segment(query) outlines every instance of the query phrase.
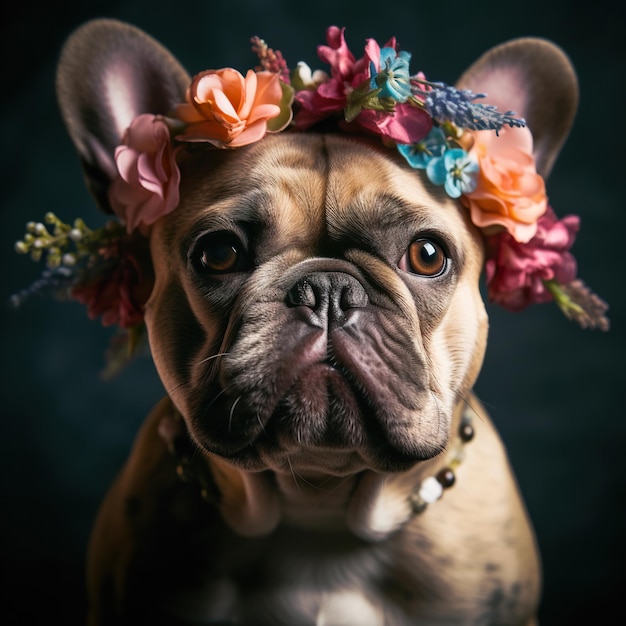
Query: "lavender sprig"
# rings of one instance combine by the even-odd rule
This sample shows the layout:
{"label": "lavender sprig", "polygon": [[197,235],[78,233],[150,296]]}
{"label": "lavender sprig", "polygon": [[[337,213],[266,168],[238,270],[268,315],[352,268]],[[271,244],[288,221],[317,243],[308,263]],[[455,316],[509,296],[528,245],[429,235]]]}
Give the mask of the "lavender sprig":
{"label": "lavender sprig", "polygon": [[59,266],[59,267],[45,269],[39,278],[27,288],[22,290],[10,296],[10,303],[13,308],[19,308],[28,300],[34,296],[51,296],[58,299],[69,298],[69,292],[76,281],[76,267]]}
{"label": "lavender sprig", "polygon": [[250,39],[252,46],[252,50],[259,58],[259,65],[258,69],[268,71],[279,74],[281,81],[286,84],[290,84],[290,72],[286,62],[281,52],[270,48],[266,42],[258,36],[255,36]]}
{"label": "lavender sprig", "polygon": [[583,328],[597,329],[608,332],[611,323],[605,314],[608,308],[608,304],[596,294],[590,290],[582,280],[576,279],[568,284],[561,285],[552,280],[544,283],[554,297],[556,302],[565,315],[571,320],[575,321]]}
{"label": "lavender sprig", "polygon": [[[414,96],[419,96],[418,105],[422,106],[431,116],[435,120],[441,124],[452,123],[458,127],[476,131],[481,130],[495,130],[496,134],[505,125],[512,127],[526,127],[526,121],[522,118],[518,118],[513,110],[502,113],[498,111],[496,106],[474,102],[475,100],[486,97],[486,94],[477,94],[469,89],[460,90],[441,82],[431,82],[413,77],[412,82]],[[422,84],[426,89],[422,88]]]}

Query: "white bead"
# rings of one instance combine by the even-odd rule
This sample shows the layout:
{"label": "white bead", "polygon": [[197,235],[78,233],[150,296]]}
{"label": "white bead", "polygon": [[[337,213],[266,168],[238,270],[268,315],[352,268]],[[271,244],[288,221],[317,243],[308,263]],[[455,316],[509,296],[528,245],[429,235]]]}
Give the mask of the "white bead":
{"label": "white bead", "polygon": [[352,590],[346,589],[323,595],[321,607],[315,622],[316,626],[350,626],[357,624],[364,626],[383,626],[385,622],[381,607],[373,604],[370,598],[366,597],[366,593],[362,590]]}
{"label": "white bead", "polygon": [[429,504],[433,503],[441,497],[443,493],[443,487],[435,477],[427,477],[422,483],[419,491],[419,495],[422,500]]}

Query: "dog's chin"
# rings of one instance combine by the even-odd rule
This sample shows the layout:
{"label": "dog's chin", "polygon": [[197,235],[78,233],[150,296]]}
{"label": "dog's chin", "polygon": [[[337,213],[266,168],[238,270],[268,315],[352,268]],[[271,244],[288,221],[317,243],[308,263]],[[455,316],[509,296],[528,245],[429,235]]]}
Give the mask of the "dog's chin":
{"label": "dog's chin", "polygon": [[[250,471],[272,470],[281,472],[320,473],[336,476],[345,476],[368,469],[384,473],[405,471],[416,463],[436,456],[445,448],[447,427],[437,421],[442,417],[435,402],[427,403],[418,414],[409,416],[399,406],[397,420],[393,419],[393,407],[377,405],[360,385],[344,372],[328,363],[317,363],[304,369],[271,413],[263,420],[253,407],[247,407],[244,396],[232,400],[220,395],[220,407],[213,406],[210,420],[191,419],[191,431],[197,443],[208,452],[219,455],[233,464]],[[418,423],[438,423],[437,429],[419,429]],[[428,413],[430,419],[422,419]]]}

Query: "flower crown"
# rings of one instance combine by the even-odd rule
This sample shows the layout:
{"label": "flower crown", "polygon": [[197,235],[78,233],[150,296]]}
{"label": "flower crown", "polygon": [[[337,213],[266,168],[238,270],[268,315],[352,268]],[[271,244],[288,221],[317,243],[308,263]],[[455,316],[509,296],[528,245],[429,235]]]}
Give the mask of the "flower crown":
{"label": "flower crown", "polygon": [[206,70],[193,77],[184,101],[169,115],[141,114],[131,122],[114,154],[118,173],[108,189],[109,204],[118,219],[93,232],[80,219],[66,225],[50,212],[46,216],[47,225],[30,222],[23,240],[16,242],[17,251],[48,262],[42,278],[29,289],[13,297],[16,304],[32,293],[48,291],[86,303],[89,317],[128,330],[132,339],[142,335],[143,308],[152,288],[151,268],[143,262],[150,226],[178,206],[180,175],[176,156],[188,145],[199,142],[221,149],[233,149],[259,141],[268,134],[289,130],[302,131],[331,123],[341,131],[379,136],[385,146],[398,151],[414,169],[423,170],[428,179],[462,204],[485,236],[487,255],[485,269],[489,300],[516,312],[530,304],[555,300],[566,316],[589,328],[608,329],[607,305],[576,278],[576,262],[570,251],[579,227],[579,218],[571,214],[559,220],[547,202],[544,180],[537,172],[532,152],[532,136],[524,121],[511,111],[501,113],[492,105],[477,102],[486,96],[428,80],[422,73],[410,74],[410,53],[399,50],[394,37],[382,47],[372,39],[367,40],[362,58],[357,59],[346,45],[344,30],[332,25],[327,32],[327,45],[318,46],[318,57],[329,66],[329,72],[313,71],[302,61],[291,72],[280,52],[272,50],[260,37],[250,39],[260,64],[244,76],[234,69]]}

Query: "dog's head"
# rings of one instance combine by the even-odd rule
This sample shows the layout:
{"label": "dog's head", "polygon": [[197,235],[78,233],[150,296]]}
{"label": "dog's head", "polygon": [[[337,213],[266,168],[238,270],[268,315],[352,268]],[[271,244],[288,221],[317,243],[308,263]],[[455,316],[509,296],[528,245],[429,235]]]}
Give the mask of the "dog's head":
{"label": "dog's head", "polygon": [[[479,373],[486,345],[487,319],[478,283],[485,263],[483,233],[471,220],[469,211],[377,138],[330,132],[288,132],[277,133],[232,151],[195,144],[179,153],[180,200],[175,210],[155,221],[148,234],[155,283],[144,310],[151,350],[164,385],[199,446],[245,468],[322,471],[342,475],[368,468],[383,472],[404,469],[445,449],[456,405],[468,394]],[[100,20],[83,26],[65,46],[58,74],[60,104],[71,135],[83,160],[90,187],[104,209],[110,211],[107,191],[116,174],[114,153],[132,119],[142,113],[165,114],[184,99],[190,78],[166,50],[138,30],[111,20]],[[459,81],[459,87],[488,92],[490,103],[525,116],[532,131],[538,172],[546,176],[569,129],[576,105],[576,81],[566,56],[548,42],[523,38],[486,53]]]}
{"label": "dog's head", "polygon": [[341,136],[283,133],[237,151],[195,159],[182,174],[182,202],[175,212],[156,223],[150,237],[157,282],[145,311],[156,365],[176,405],[187,418],[196,439],[206,448],[253,467],[320,469],[343,473],[371,467],[381,470],[400,468],[439,453],[446,444],[453,407],[473,385],[483,357],[488,323],[478,287],[483,258],[481,238],[466,216],[445,193],[429,189],[412,170],[373,145]]}

